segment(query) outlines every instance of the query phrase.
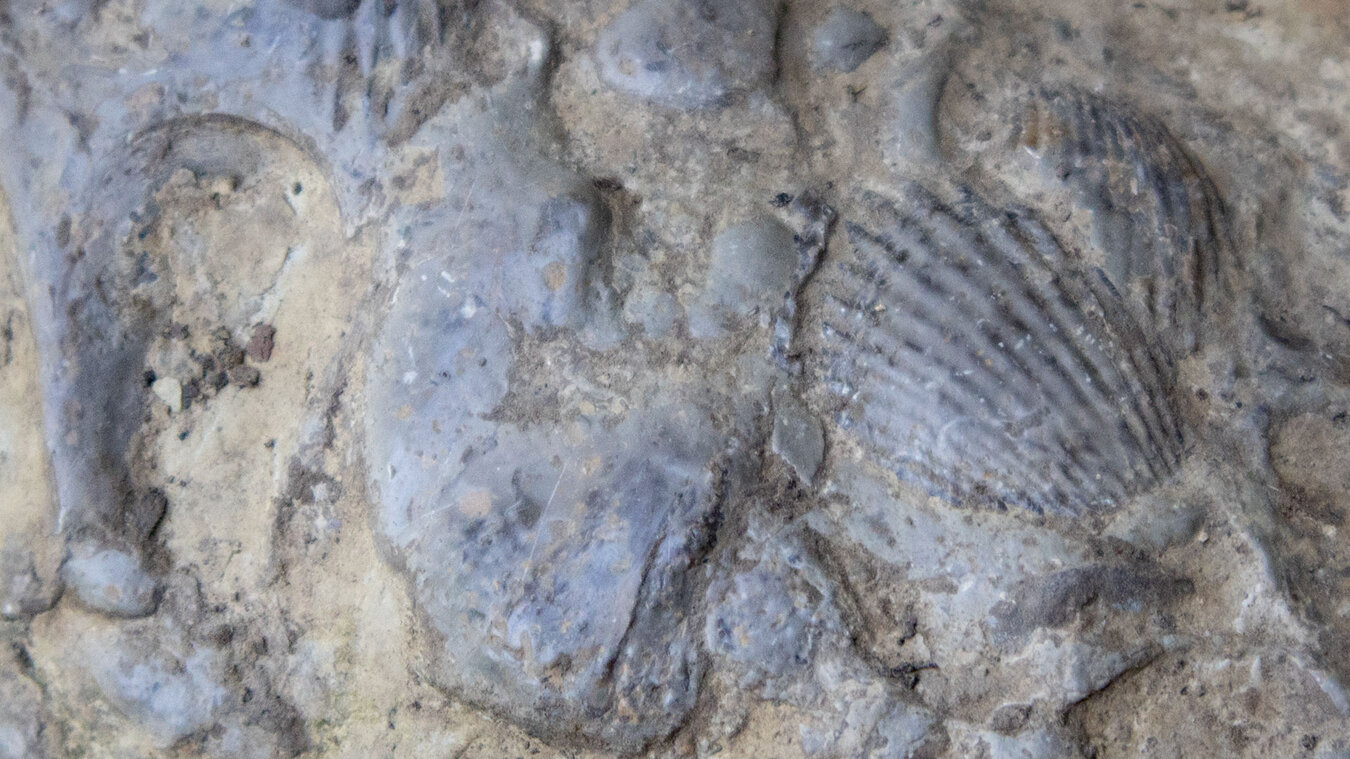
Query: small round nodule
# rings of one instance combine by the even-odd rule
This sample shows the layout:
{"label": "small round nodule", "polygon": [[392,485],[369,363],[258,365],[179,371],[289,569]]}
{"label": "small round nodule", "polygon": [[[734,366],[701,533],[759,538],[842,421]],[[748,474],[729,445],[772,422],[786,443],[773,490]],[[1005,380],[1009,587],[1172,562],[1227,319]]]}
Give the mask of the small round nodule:
{"label": "small round nodule", "polygon": [[596,53],[601,79],[615,90],[669,107],[687,109],[724,106],[734,95],[746,93],[770,81],[775,71],[774,49],[778,12],[776,4],[762,0],[726,0],[720,3],[702,3],[691,0],[640,0],[613,20],[599,37]]}
{"label": "small round nodule", "polygon": [[68,589],[74,592],[81,602],[92,609],[117,617],[137,617],[152,613],[156,603],[157,582],[145,569],[139,557],[121,550],[82,544],[74,547],[70,558],[63,567],[63,577]]}
{"label": "small round nodule", "polygon": [[867,13],[849,8],[837,7],[832,9],[815,29],[812,36],[812,66],[818,69],[831,68],[845,73],[853,71],[885,45],[887,38],[886,30],[874,21]]}

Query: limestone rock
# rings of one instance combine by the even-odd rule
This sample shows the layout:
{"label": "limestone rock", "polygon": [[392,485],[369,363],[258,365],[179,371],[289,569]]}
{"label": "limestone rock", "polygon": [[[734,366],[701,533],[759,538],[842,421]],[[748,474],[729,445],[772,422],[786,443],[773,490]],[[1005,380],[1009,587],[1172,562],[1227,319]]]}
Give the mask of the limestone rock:
{"label": "limestone rock", "polygon": [[985,756],[1344,756],[1350,749],[1350,548],[1350,328],[1350,183],[1343,130],[1350,30],[1336,4],[1306,0],[1196,4],[831,0],[285,0],[0,3],[0,608],[0,756],[730,758],[886,759]]}
{"label": "limestone rock", "polygon": [[818,67],[835,69],[842,72],[852,72],[884,45],[887,38],[885,30],[867,13],[843,6],[832,8],[813,32],[812,42],[813,64]]}
{"label": "limestone rock", "polygon": [[602,77],[609,85],[634,96],[682,109],[721,106],[731,97],[766,84],[774,72],[774,50],[778,9],[775,0],[732,0],[728,2],[639,0],[613,20],[599,37],[596,50]]}

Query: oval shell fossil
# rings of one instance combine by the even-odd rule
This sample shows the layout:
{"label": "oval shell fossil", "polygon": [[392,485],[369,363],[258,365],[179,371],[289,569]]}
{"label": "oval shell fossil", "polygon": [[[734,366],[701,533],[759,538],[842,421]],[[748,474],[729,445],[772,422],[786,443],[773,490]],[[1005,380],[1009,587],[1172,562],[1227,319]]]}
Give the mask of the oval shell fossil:
{"label": "oval shell fossil", "polygon": [[1145,324],[1141,326],[1109,283],[1097,273],[1084,271],[1041,224],[1022,211],[1000,211],[969,195],[951,207],[925,189],[911,183],[893,200],[867,193],[860,213],[845,223],[849,250],[833,252],[806,290],[803,323],[806,340],[819,342],[806,368],[836,401],[841,430],[887,469],[959,504],[1016,505],[1040,512],[1081,513],[1103,508],[1170,474],[1179,463],[1185,432],[1172,403],[1172,368]]}
{"label": "oval shell fossil", "polygon": [[1043,92],[1027,101],[1017,142],[1044,163],[1054,176],[1076,190],[1078,204],[1092,212],[1095,242],[1104,257],[1102,269],[1107,280],[1129,300],[1141,320],[1150,322],[1166,344],[1182,352],[1195,349],[1206,312],[1223,292],[1229,262],[1226,213],[1221,196],[1203,168],[1160,120],[1104,96],[1075,89]]}

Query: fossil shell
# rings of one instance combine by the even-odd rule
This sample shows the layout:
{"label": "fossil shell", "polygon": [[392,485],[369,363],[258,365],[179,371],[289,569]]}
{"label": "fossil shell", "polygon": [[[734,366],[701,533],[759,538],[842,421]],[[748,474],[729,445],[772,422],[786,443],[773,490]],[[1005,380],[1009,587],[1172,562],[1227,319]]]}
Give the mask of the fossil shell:
{"label": "fossil shell", "polygon": [[1096,240],[1105,257],[1103,269],[1108,280],[1132,302],[1131,307],[1173,347],[1186,352],[1195,348],[1206,311],[1225,288],[1226,269],[1230,264],[1226,211],[1221,196],[1201,165],[1157,118],[1138,113],[1128,106],[1091,93],[1071,89],[1060,92],[1045,92],[1028,102],[1018,140],[1079,193],[1079,202],[1093,213]]}
{"label": "fossil shell", "polygon": [[[412,601],[423,622],[418,637],[429,682],[551,740],[635,751],[675,730],[694,706],[701,674],[698,627],[685,597],[697,590],[699,560],[710,548],[709,526],[722,506],[715,459],[726,443],[710,417],[685,401],[654,407],[672,388],[645,386],[624,397],[599,394],[586,412],[558,396],[557,388],[593,382],[557,348],[584,337],[600,312],[597,296],[608,224],[601,204],[561,168],[539,161],[521,166],[496,153],[490,160],[461,167],[475,202],[449,211],[422,211],[408,229],[407,250],[418,251],[401,275],[383,326],[374,338],[367,376],[366,434],[377,531],[394,566],[408,579]],[[627,358],[610,352],[610,367]]]}
{"label": "fossil shell", "polygon": [[1172,403],[1172,368],[1148,329],[1139,325],[1122,299],[1099,274],[1083,272],[1048,231],[1022,211],[1000,211],[971,196],[951,208],[920,186],[908,185],[895,202],[868,193],[863,213],[845,224],[851,251],[830,257],[805,292],[804,337],[820,344],[806,367],[823,388],[842,399],[838,423],[877,462],[959,504],[1007,504],[1071,514],[1103,508],[1173,472],[1181,454],[1185,432]]}

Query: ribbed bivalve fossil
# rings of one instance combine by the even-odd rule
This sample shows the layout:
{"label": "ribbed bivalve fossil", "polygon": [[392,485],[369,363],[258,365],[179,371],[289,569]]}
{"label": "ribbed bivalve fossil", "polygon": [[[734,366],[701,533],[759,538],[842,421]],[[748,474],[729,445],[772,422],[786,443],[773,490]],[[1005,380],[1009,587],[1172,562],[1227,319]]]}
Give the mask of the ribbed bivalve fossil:
{"label": "ribbed bivalve fossil", "polygon": [[1182,456],[1186,432],[1173,401],[1174,370],[1153,325],[1143,321],[1103,272],[1078,260],[1028,210],[998,210],[971,193],[949,204],[918,184],[908,184],[892,199],[869,193],[858,206],[866,210],[845,222],[846,244],[837,246],[805,293],[804,337],[819,344],[806,370],[836,400],[838,427],[876,462],[924,488],[960,504],[1021,506],[1038,512],[1083,513],[1107,507],[1174,472]]}
{"label": "ribbed bivalve fossil", "polygon": [[1122,103],[1076,89],[1043,92],[1026,104],[1018,142],[1044,163],[1054,176],[1076,191],[1076,204],[1092,213],[1094,246],[1100,251],[1103,274],[1127,299],[1140,321],[1149,322],[1166,348],[1182,352],[1193,350],[1200,341],[1207,311],[1227,300],[1230,270],[1236,260],[1228,254],[1226,213],[1221,196],[1201,165],[1157,118],[1139,113]]}

